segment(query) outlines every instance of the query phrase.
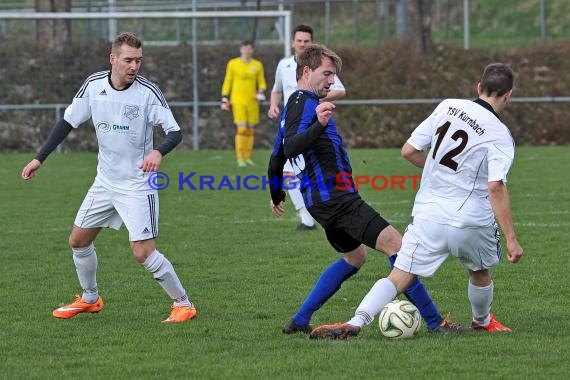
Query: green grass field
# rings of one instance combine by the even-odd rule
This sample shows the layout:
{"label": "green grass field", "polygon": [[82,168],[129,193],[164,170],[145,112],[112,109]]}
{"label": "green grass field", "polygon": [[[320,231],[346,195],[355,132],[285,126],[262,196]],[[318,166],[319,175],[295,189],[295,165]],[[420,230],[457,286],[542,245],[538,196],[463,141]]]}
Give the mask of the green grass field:
{"label": "green grass field", "polygon": [[[171,260],[199,311],[199,318],[182,325],[161,325],[169,310],[170,301],[148,273],[130,255],[126,230],[103,230],[96,243],[99,260],[98,284],[106,306],[100,314],[81,315],[71,320],[55,320],[50,312],[62,302],[69,302],[79,290],[67,238],[78,207],[95,174],[96,154],[53,154],[31,183],[22,181],[18,176],[32,154],[1,155],[0,173],[2,179],[0,309],[0,379],[61,379],[65,378],[136,379],[166,378],[185,379],[314,379],[399,378],[461,379],[562,379],[568,377],[570,291],[568,285],[569,262],[567,235],[570,226],[569,147],[520,147],[509,180],[516,229],[526,255],[517,266],[503,260],[495,272],[495,299],[493,308],[499,319],[513,328],[512,334],[464,336],[430,336],[423,325],[418,337],[405,341],[390,341],[382,337],[375,322],[353,341],[311,341],[305,335],[285,336],[279,331],[282,323],[292,316],[322,269],[338,257],[326,242],[323,231],[295,232],[297,221],[291,208],[283,219],[273,219],[268,209],[268,191],[177,191],[176,173],[196,171],[200,175],[264,175],[268,151],[256,151],[257,167],[238,172],[231,151],[175,151],[165,159],[162,170],[175,182],[161,193],[161,214],[158,247]],[[376,279],[388,273],[387,259],[372,250],[367,264],[313,317],[316,324],[347,320],[358,303]],[[470,309],[466,294],[467,274],[452,258],[426,284],[442,314],[451,311],[454,321],[469,323]],[[355,174],[407,175],[419,173],[392,149],[350,151]],[[409,222],[414,190],[378,191],[365,187],[360,193],[401,231]]]}

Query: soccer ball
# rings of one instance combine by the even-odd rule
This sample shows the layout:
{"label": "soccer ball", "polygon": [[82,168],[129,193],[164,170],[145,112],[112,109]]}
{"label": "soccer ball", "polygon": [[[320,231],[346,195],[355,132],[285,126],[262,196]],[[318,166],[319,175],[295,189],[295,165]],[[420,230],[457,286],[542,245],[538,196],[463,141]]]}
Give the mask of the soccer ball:
{"label": "soccer ball", "polygon": [[393,339],[410,338],[417,334],[421,325],[421,317],[418,309],[410,302],[403,300],[394,300],[385,306],[382,310],[379,316],[379,327],[382,334],[387,337]]}

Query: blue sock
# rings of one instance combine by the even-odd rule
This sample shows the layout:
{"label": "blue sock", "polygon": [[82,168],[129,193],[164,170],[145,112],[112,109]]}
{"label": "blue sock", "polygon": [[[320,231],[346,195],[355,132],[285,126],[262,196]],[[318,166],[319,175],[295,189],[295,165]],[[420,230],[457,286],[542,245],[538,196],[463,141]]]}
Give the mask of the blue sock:
{"label": "blue sock", "polygon": [[303,326],[308,324],[313,314],[334,294],[340,289],[342,283],[347,279],[358,272],[358,268],[354,267],[341,258],[329,266],[322,274],[300,308],[293,318],[296,324]]}
{"label": "blue sock", "polygon": [[[443,319],[440,314],[424,286],[417,277],[404,293],[410,302],[412,302],[418,309],[427,326],[428,330],[431,330],[437,328]],[[391,266],[393,269],[397,255],[393,255],[388,258]]]}

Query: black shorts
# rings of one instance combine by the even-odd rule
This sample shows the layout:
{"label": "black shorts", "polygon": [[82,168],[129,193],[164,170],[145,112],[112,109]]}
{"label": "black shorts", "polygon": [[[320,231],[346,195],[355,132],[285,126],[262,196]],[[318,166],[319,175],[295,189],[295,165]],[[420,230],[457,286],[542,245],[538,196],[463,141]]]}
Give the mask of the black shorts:
{"label": "black shorts", "polygon": [[331,200],[313,205],[308,210],[315,220],[323,226],[329,243],[339,252],[343,253],[352,251],[364,244],[371,248],[375,248],[377,239],[381,231],[390,225],[377,211],[360,198],[359,194],[351,193]]}

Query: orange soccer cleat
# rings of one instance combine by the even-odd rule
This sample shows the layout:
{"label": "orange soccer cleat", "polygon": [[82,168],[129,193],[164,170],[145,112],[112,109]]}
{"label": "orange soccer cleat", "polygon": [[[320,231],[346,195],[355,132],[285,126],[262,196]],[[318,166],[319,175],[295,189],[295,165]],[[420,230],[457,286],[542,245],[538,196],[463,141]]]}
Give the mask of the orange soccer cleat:
{"label": "orange soccer cleat", "polygon": [[356,326],[346,323],[337,323],[333,324],[320,326],[314,329],[310,334],[310,338],[313,339],[338,340],[347,340],[351,337],[354,337],[358,335],[361,329],[360,327]]}
{"label": "orange soccer cleat", "polygon": [[161,323],[181,323],[194,318],[197,316],[197,312],[196,308],[192,305],[193,306],[174,306],[173,304],[169,317]]}
{"label": "orange soccer cleat", "polygon": [[477,330],[483,330],[487,331],[491,333],[510,332],[512,332],[512,330],[495,319],[494,313],[490,313],[490,321],[488,325],[486,326],[482,326],[476,323],[477,322],[472,322],[471,327],[472,329]]}
{"label": "orange soccer cleat", "polygon": [[80,295],[76,295],[72,304],[64,305],[56,309],[52,313],[54,317],[62,319],[68,319],[73,317],[80,313],[97,313],[101,311],[103,307],[103,301],[100,296],[95,303],[86,303]]}

